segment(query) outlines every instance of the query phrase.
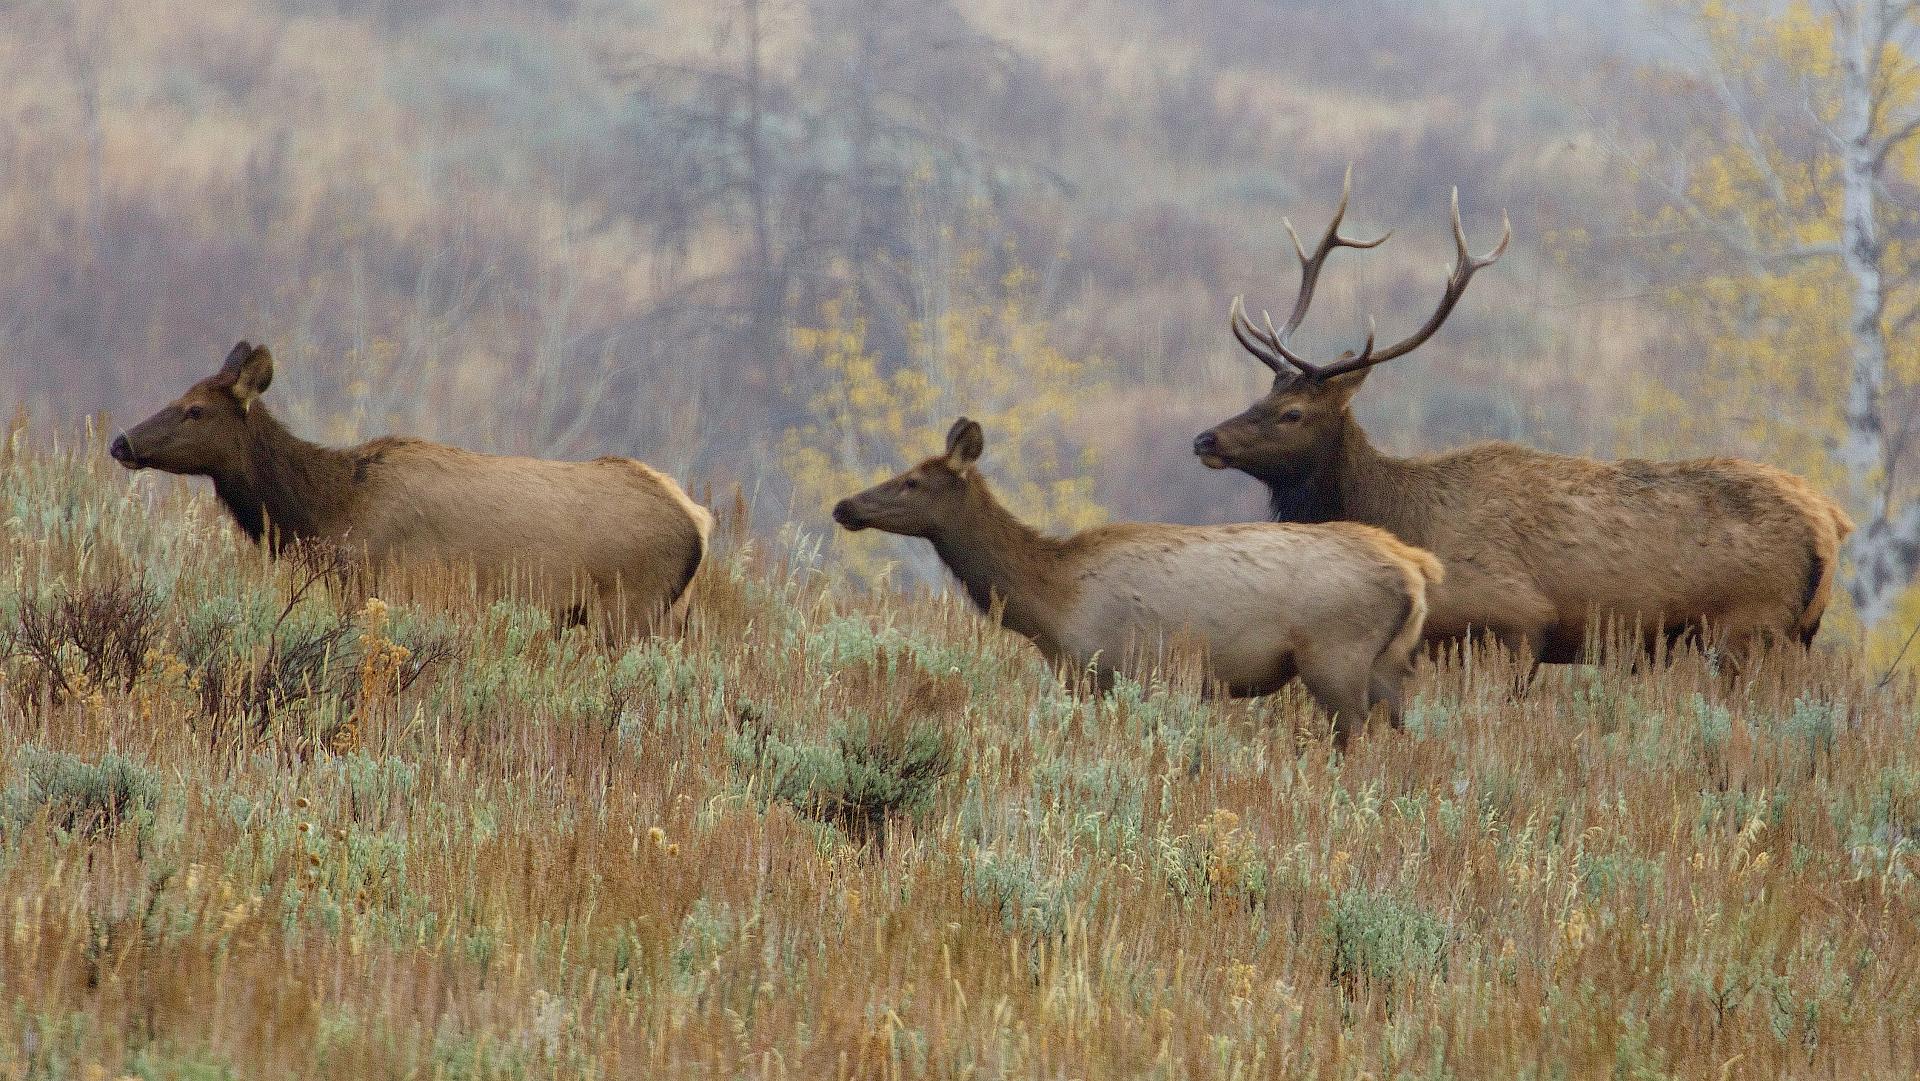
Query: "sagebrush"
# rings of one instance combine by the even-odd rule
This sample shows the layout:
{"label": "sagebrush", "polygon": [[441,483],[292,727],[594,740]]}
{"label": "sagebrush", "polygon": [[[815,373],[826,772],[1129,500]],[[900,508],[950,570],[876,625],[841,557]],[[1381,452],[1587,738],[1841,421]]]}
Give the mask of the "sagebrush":
{"label": "sagebrush", "polygon": [[[62,693],[35,652],[13,650],[0,671],[0,1077],[1536,1077],[1909,1076],[1920,1063],[1920,776],[1915,695],[1837,653],[1765,655],[1731,682],[1705,657],[1548,672],[1522,697],[1508,663],[1481,653],[1420,667],[1405,732],[1372,731],[1337,757],[1304,695],[1210,701],[1182,678],[1143,673],[1100,698],[1064,686],[1026,644],[992,627],[959,598],[862,593],[841,582],[804,536],[729,541],[703,572],[689,628],[672,638],[606,644],[531,607],[455,593],[383,597],[329,578],[290,602],[309,570],[236,543],[209,502],[182,483],[126,482],[96,447],[55,452],[20,441],[0,482],[8,619],[114,589],[150,600],[140,662]],[[352,629],[255,695],[267,659],[345,625]],[[86,653],[59,649],[71,676]]]}

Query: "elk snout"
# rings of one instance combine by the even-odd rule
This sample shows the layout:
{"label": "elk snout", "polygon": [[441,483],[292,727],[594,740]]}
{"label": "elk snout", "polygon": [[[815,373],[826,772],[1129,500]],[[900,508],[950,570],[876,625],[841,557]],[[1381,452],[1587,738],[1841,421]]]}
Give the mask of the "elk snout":
{"label": "elk snout", "polygon": [[109,450],[110,456],[117,462],[128,468],[139,468],[139,463],[125,434],[123,434],[116,437],[110,445]]}
{"label": "elk snout", "polygon": [[843,499],[834,506],[832,513],[833,520],[842,527],[852,531],[858,531],[866,528],[866,523],[859,516],[854,507],[852,499]]}
{"label": "elk snout", "polygon": [[1193,444],[1194,453],[1210,468],[1218,469],[1226,467],[1226,462],[1220,451],[1218,438],[1215,431],[1211,429],[1202,433],[1195,438]]}

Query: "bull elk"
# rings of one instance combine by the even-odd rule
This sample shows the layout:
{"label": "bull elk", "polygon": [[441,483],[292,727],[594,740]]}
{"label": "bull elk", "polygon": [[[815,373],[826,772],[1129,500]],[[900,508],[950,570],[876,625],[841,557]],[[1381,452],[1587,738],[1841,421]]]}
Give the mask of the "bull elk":
{"label": "bull elk", "polygon": [[350,448],[326,448],[296,438],[259,401],[274,376],[270,350],[241,341],[217,372],[111,443],[110,455],[124,467],[210,477],[218,499],[247,536],[277,552],[289,542],[320,540],[349,544],[376,562],[470,564],[495,587],[523,578],[544,591],[580,590],[605,627],[655,628],[683,596],[705,554],[713,518],[670,478],[639,462],[616,456],[578,463],[486,455],[412,438],[385,437]]}
{"label": "bull elk", "polygon": [[1829,601],[1839,545],[1853,525],[1842,510],[1798,477],[1759,463],[1726,457],[1666,462],[1570,458],[1508,443],[1487,443],[1425,457],[1399,458],[1378,451],[1356,421],[1349,404],[1372,368],[1414,351],[1440,329],[1477,273],[1497,260],[1507,247],[1511,226],[1488,256],[1470,255],[1455,192],[1451,222],[1457,253],[1436,310],[1410,338],[1381,348],[1370,328],[1362,349],[1321,364],[1307,359],[1290,342],[1306,315],[1325,260],[1337,248],[1371,249],[1386,240],[1355,240],[1339,232],[1352,180],[1323,237],[1310,255],[1287,223],[1302,270],[1293,311],[1282,327],[1249,321],[1238,298],[1229,315],[1238,343],[1276,374],[1271,390],[1250,408],[1195,438],[1194,451],[1209,468],[1238,468],[1268,485],[1275,520],[1300,522],[1353,521],[1377,526],[1440,557],[1448,574],[1431,598],[1426,637],[1442,641],[1485,632],[1533,661],[1572,662],[1584,656],[1590,626],[1609,619],[1652,636],[1712,632],[1713,642],[1730,651],[1760,640],[1812,641]]}
{"label": "bull elk", "polygon": [[985,442],[980,424],[962,417],[949,432],[945,453],[835,505],[833,519],[851,532],[870,528],[927,539],[979,608],[991,612],[998,602],[1004,625],[1029,639],[1060,668],[1095,671],[1104,680],[1126,659],[1180,640],[1201,647],[1210,681],[1235,695],[1271,694],[1298,676],[1315,699],[1335,717],[1335,741],[1342,743],[1378,702],[1397,726],[1401,687],[1421,635],[1428,588],[1442,577],[1438,560],[1378,529],[1349,523],[1306,526],[1263,523],[1201,527],[1137,523],[1102,526],[1062,538],[1045,536],[1023,523],[999,503],[976,467]]}

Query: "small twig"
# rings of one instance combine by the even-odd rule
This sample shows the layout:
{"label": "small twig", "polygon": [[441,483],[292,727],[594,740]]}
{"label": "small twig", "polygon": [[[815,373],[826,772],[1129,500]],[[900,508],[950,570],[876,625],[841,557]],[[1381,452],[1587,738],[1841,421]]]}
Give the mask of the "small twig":
{"label": "small twig", "polygon": [[1876,683],[1875,690],[1884,689],[1891,680],[1896,672],[1900,663],[1917,637],[1920,637],[1920,623],[1916,623],[1913,630],[1909,634],[1899,651],[1890,663],[1887,669]]}

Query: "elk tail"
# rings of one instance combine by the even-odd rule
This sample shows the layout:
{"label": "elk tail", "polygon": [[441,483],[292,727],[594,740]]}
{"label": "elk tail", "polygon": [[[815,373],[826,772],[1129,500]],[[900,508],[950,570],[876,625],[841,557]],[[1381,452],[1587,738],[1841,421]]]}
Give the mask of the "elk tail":
{"label": "elk tail", "polygon": [[689,500],[686,506],[695,534],[684,566],[679,584],[668,603],[672,606],[685,596],[706,556],[710,547],[710,537],[714,522],[713,514],[702,506]]}
{"label": "elk tail", "polygon": [[1808,546],[1808,565],[1801,615],[1795,632],[1802,646],[1810,646],[1819,629],[1830,600],[1840,544],[1854,530],[1854,522],[1836,505],[1829,503],[1825,508],[1831,531],[1830,535],[1820,535],[1827,531],[1817,529]]}
{"label": "elk tail", "polygon": [[1406,604],[1398,630],[1389,641],[1382,655],[1398,657],[1410,657],[1421,642],[1429,607],[1427,594],[1430,588],[1441,583],[1445,577],[1444,567],[1436,556],[1424,549],[1405,544],[1395,539],[1394,554],[1399,556],[1406,583]]}
{"label": "elk tail", "polygon": [[1845,511],[1836,504],[1828,503],[1827,510],[1836,532],[1835,541],[1836,545],[1846,539],[1855,529],[1855,523]]}

